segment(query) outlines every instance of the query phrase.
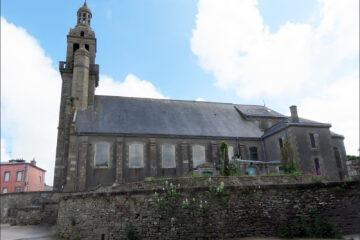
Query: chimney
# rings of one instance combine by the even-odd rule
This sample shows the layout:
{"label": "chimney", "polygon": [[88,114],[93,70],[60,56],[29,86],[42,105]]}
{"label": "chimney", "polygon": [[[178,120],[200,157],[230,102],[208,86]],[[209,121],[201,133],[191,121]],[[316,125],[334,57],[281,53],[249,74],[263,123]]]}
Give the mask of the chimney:
{"label": "chimney", "polygon": [[291,122],[299,122],[299,119],[297,111],[297,106],[293,105],[291,107],[290,105],[291,118]]}
{"label": "chimney", "polygon": [[34,157],[33,160],[31,160],[30,164],[34,166],[36,166],[36,162]]}

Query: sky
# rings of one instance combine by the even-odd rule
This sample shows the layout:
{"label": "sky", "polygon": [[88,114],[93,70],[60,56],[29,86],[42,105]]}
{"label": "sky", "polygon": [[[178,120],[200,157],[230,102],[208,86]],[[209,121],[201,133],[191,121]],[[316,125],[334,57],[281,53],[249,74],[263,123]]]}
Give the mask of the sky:
{"label": "sky", "polygon": [[[100,82],[95,94],[179,99],[265,105],[283,114],[289,115],[289,105],[297,105],[300,117],[333,124],[331,130],[345,136],[345,144],[348,154],[358,155],[359,143],[359,0],[226,0],[87,0],[93,14],[92,25],[97,37],[97,54],[96,61],[100,66]],[[75,26],[77,9],[83,4],[83,0],[34,0],[30,1],[16,0],[2,0],[1,5],[1,162],[13,158],[36,159],[39,166],[47,170],[46,183],[52,185],[55,154],[61,82],[58,66],[59,61],[65,60],[66,48],[66,36],[70,28]]]}

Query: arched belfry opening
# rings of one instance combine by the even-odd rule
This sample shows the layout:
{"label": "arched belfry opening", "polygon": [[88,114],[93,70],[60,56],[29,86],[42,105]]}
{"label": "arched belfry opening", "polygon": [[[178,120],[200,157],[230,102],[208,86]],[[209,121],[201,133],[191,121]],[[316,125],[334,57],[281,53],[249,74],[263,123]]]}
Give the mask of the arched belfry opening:
{"label": "arched belfry opening", "polygon": [[73,46],[73,53],[77,50],[78,50],[80,46],[79,45],[78,43],[74,43]]}

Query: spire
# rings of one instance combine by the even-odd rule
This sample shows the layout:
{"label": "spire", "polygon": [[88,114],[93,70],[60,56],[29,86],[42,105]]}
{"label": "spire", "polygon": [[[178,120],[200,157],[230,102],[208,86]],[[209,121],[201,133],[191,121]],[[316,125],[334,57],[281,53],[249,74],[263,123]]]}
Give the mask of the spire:
{"label": "spire", "polygon": [[77,14],[77,20],[78,18],[77,24],[85,25],[90,26],[91,19],[92,17],[92,13],[90,9],[87,5],[87,1],[85,0],[82,6],[78,9]]}

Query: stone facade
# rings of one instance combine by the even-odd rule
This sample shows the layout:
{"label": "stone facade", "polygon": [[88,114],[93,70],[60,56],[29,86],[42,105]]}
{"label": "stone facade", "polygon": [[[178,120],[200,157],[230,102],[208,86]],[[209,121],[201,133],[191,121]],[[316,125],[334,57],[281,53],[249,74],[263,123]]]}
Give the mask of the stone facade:
{"label": "stone facade", "polygon": [[[342,136],[330,132],[331,125],[299,118],[295,106],[291,106],[291,116],[287,117],[264,106],[171,100],[142,99],[94,95],[99,82],[99,66],[95,64],[96,50],[96,38],[91,26],[92,13],[85,3],[77,12],[77,25],[71,29],[67,38],[68,43],[66,61],[60,63],[60,71],[62,78],[62,86],[54,183],[54,189],[60,191],[80,191],[89,190],[102,186],[143,180],[147,177],[179,176],[189,174],[205,161],[219,170],[221,163],[219,143],[224,140],[231,146],[233,155],[245,160],[271,162],[281,160],[281,147],[278,139],[291,142],[302,172],[323,175],[333,180],[345,179],[347,175],[345,162],[346,154]],[[165,144],[171,145],[170,150],[175,152],[164,157],[162,149]],[[164,158],[172,161],[170,167],[163,165]],[[134,150],[132,159],[130,153],[131,143]],[[96,154],[97,143],[99,148]],[[136,165],[132,167],[133,160]],[[194,151],[197,155],[193,156]]]}

